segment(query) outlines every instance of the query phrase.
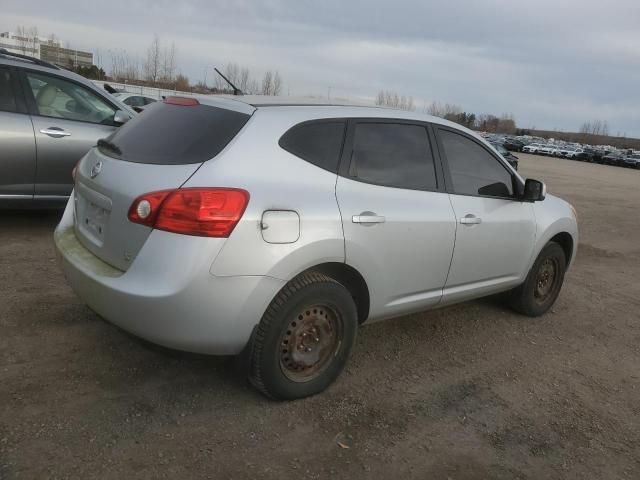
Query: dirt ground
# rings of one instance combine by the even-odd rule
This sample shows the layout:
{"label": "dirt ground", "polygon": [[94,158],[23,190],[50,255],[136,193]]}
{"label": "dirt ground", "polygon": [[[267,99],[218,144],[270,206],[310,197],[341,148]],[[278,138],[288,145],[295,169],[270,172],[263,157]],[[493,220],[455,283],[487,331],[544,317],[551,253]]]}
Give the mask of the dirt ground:
{"label": "dirt ground", "polygon": [[337,383],[321,396],[281,404],[264,399],[239,378],[230,359],[183,354],[155,347],[129,336],[91,313],[67,286],[55,260],[51,234],[60,213],[0,213],[0,478],[173,478],[295,478],[546,479],[555,478],[640,479],[640,171],[547,158],[520,155],[523,175],[546,180],[549,191],[570,200],[578,210],[581,233],[578,259],[552,312],[535,320],[516,315],[492,298],[361,328],[351,362]]}

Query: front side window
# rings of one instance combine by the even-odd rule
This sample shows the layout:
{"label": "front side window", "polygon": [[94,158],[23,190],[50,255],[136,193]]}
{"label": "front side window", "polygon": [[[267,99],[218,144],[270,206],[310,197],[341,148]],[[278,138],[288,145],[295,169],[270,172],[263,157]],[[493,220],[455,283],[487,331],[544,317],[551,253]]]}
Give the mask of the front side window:
{"label": "front side window", "polygon": [[13,90],[11,82],[11,78],[10,73],[8,69],[0,69],[0,111],[13,112],[17,111],[16,105],[16,101]]}
{"label": "front side window", "polygon": [[426,128],[420,125],[385,123],[358,123],[355,127],[352,156],[349,168],[349,176],[357,180],[393,187],[410,189],[433,190],[437,188],[437,184],[434,161]]}
{"label": "front side window", "polygon": [[493,156],[482,146],[463,135],[446,130],[439,130],[439,134],[451,175],[453,191],[458,194],[503,197],[513,197],[513,178],[510,172]]}
{"label": "front side window", "polygon": [[86,88],[75,83],[57,77],[27,72],[26,75],[35,101],[38,114],[44,116],[99,124],[112,125],[116,110],[93,92]]}

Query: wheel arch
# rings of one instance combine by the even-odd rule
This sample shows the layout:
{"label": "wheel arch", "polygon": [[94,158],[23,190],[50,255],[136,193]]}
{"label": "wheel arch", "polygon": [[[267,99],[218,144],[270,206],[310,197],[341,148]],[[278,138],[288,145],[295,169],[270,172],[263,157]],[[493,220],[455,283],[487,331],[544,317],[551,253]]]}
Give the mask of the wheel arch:
{"label": "wheel arch", "polygon": [[549,242],[554,242],[559,244],[562,248],[565,254],[566,260],[566,266],[568,267],[572,259],[574,247],[574,242],[573,238],[570,233],[566,232],[561,232],[554,235],[553,237],[549,239]]}
{"label": "wheel arch", "polygon": [[308,268],[301,273],[312,271],[321,273],[335,280],[344,286],[350,293],[356,305],[358,314],[358,323],[361,324],[368,318],[370,307],[370,295],[368,286],[363,276],[353,267],[345,263],[337,262],[326,262]]}

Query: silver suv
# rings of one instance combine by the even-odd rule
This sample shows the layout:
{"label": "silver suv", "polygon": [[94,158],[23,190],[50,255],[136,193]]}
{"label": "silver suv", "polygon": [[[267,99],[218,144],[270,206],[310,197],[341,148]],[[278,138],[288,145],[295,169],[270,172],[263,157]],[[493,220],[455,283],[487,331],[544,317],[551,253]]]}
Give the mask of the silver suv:
{"label": "silver suv", "polygon": [[544,314],[557,299],[566,270],[575,257],[578,235],[575,213],[567,202],[546,194],[542,182],[522,179],[488,143],[474,133],[448,121],[411,112],[369,107],[297,104],[257,97],[168,98],[152,105],[90,151],[77,166],[74,192],[54,236],[67,279],[78,295],[99,315],[139,337],[173,348],[211,354],[242,355],[251,383],[268,396],[279,399],[299,398],[322,391],[338,376],[348,357],[359,325],[506,291],[515,310],[533,316]]}
{"label": "silver suv", "polygon": [[107,136],[118,126],[130,119],[135,113],[106,92],[101,90],[85,78],[51,64],[31,57],[11,53],[0,48],[0,142],[3,151],[0,157],[0,207],[64,206],[73,187],[70,171],[73,167],[100,138]]}

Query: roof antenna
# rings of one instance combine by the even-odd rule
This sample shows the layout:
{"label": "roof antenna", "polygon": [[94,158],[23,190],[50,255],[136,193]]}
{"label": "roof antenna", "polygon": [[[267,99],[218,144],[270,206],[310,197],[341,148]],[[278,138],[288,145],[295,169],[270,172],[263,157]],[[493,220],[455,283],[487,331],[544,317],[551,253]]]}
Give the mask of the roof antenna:
{"label": "roof antenna", "polygon": [[232,87],[234,96],[243,95],[245,94],[239,89],[224,75],[215,67],[214,66],[214,70]]}

